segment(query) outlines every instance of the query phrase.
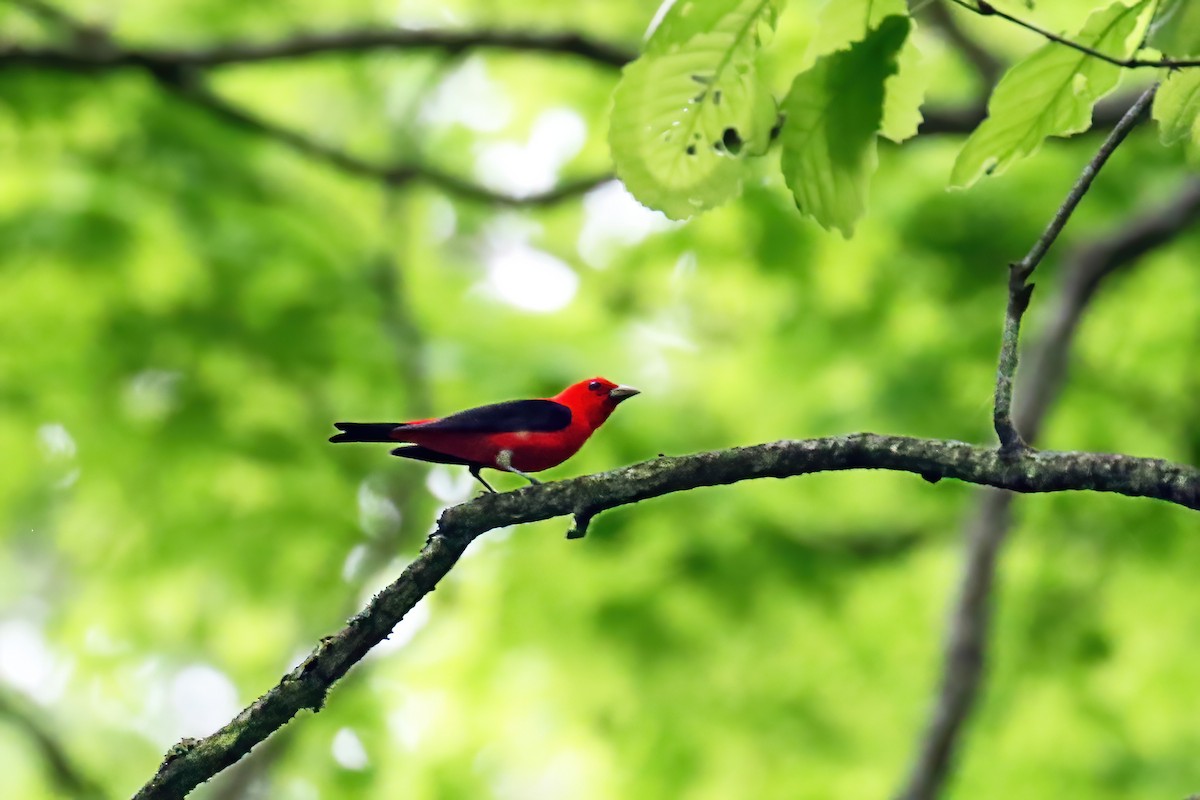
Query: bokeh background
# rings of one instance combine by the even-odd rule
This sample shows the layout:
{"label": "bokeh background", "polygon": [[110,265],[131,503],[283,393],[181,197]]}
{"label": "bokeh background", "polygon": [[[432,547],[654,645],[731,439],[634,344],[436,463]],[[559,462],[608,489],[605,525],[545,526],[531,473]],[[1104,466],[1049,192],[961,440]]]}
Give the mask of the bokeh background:
{"label": "bokeh background", "polygon": [[[477,488],[461,470],[395,461],[382,448],[327,445],[333,419],[411,418],[501,399],[545,395],[596,373],[642,388],[579,455],[547,476],[565,478],[665,454],[863,430],[991,442],[990,404],[1008,261],[1023,255],[1099,141],[1094,134],[1048,145],[1033,158],[965,193],[943,189],[962,135],[923,133],[901,146],[883,145],[868,216],[850,242],[800,219],[770,165],[737,202],[687,223],[670,223],[607,181],[546,204],[520,199],[609,172],[605,117],[617,70],[574,55],[469,48],[340,54],[221,68],[203,76],[214,95],[271,125],[374,164],[414,164],[517,200],[503,205],[424,179],[389,185],[240,124],[139,69],[64,71],[0,68],[0,794],[23,799],[130,796],[179,737],[207,735],[275,682],[416,554],[440,508],[468,499]],[[195,797],[603,799],[887,797],[899,787],[925,723],[973,488],[859,471],[688,492],[603,514],[583,541],[565,541],[566,519],[490,533],[328,699]],[[1021,498],[1001,571],[990,677],[948,797],[1179,797],[1200,789],[1198,526],[1194,514],[1153,501],[1080,494]],[[1112,280],[1086,313],[1066,390],[1046,422],[1042,445],[1200,461],[1200,231],[1193,230]],[[252,3],[223,0],[76,0],[59,6],[125,46],[199,47],[363,26],[580,33],[635,53],[655,7],[625,0],[454,0]],[[1146,128],[1119,150],[1042,271],[1027,330],[1035,339],[1060,281],[1060,257],[1169,196],[1188,168]],[[982,77],[940,27],[924,23],[918,37],[931,65],[930,104],[969,111],[985,96]],[[0,4],[0,42],[67,46],[78,33],[20,3]],[[767,56],[783,91],[811,36],[814,3],[796,0]],[[1040,42],[993,20],[956,19],[1003,62]],[[1076,24],[1094,4],[1078,0],[1031,12],[1048,24]]]}

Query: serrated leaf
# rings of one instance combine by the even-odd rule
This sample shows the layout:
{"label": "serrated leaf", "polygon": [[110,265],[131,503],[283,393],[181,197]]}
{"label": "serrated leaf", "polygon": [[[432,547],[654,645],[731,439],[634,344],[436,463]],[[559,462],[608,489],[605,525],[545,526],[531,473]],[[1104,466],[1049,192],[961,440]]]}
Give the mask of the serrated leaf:
{"label": "serrated leaf", "polygon": [[907,16],[907,5],[905,0],[825,0],[817,13],[815,34],[809,44],[804,59],[804,64],[811,64],[816,58],[846,48],[852,43],[861,41],[889,16]]}
{"label": "serrated leaf", "polygon": [[865,210],[869,179],[877,164],[876,137],[883,115],[886,80],[897,70],[897,56],[907,37],[910,26],[906,16],[890,16],[863,40],[845,50],[822,57],[813,67],[797,76],[783,105],[786,121],[780,136],[782,148],[781,166],[784,176],[800,210],[827,229],[836,228],[849,239],[856,222]]}
{"label": "serrated leaf", "polygon": [[1182,69],[1171,72],[1158,89],[1152,107],[1152,117],[1158,122],[1160,139],[1164,145],[1173,145],[1189,137],[1200,145],[1200,72],[1195,69]]}
{"label": "serrated leaf", "polygon": [[[1089,55],[1051,41],[1015,65],[1004,75],[989,99],[987,119],[972,133],[956,160],[950,179],[951,186],[967,187],[982,175],[1003,171],[1016,160],[1034,154],[1047,136],[1068,136],[1090,128],[1092,106],[1118,84],[1120,68]],[[1119,0],[1091,14],[1081,30],[1072,40],[1118,58],[1128,57],[1137,49],[1154,7],[1153,0]]]}
{"label": "serrated leaf", "polygon": [[[626,67],[614,94],[609,140],[618,175],[638,201],[677,220],[723,203],[740,192],[745,157],[765,151],[776,119],[775,101],[758,75],[757,64],[761,28],[774,23],[782,0],[747,0],[724,4],[728,11],[709,29],[697,33],[688,15],[701,12],[688,6],[700,0],[684,0],[671,8],[648,44],[647,53]],[[705,20],[711,21],[711,7],[707,7]],[[674,37],[689,35],[683,42]]]}

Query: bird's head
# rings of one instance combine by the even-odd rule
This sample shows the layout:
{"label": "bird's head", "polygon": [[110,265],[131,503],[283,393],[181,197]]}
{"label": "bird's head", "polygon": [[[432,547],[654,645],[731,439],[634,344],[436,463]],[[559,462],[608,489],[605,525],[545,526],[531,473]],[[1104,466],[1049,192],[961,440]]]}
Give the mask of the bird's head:
{"label": "bird's head", "polygon": [[622,401],[640,393],[638,389],[629,386],[619,385],[602,377],[595,377],[569,386],[553,399],[566,405],[576,412],[581,412],[595,425],[602,423]]}

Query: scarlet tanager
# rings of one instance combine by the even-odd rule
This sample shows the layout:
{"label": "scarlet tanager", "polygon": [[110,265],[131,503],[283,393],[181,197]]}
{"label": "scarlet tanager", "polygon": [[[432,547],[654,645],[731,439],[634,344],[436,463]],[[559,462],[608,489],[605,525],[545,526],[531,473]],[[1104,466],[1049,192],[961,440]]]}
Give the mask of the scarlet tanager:
{"label": "scarlet tanager", "polygon": [[334,426],[341,432],[330,438],[329,442],[402,442],[410,444],[390,451],[395,456],[434,463],[467,465],[470,473],[491,492],[496,492],[479,474],[484,467],[515,473],[534,483],[541,483],[529,474],[554,467],[574,455],[623,400],[638,394],[639,390],[598,377],[571,385],[552,398],[507,401],[464,410],[445,417],[407,422],[366,423],[338,422]]}

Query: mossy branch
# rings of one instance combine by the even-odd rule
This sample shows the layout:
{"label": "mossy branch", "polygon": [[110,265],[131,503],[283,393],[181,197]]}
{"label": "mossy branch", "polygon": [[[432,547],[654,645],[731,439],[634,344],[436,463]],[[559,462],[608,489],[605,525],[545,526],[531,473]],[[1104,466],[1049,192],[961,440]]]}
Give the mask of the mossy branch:
{"label": "mossy branch", "polygon": [[447,574],[474,538],[495,528],[571,515],[584,521],[603,511],[671,493],[759,478],[784,478],[825,471],[872,469],[910,472],[932,482],[947,478],[1029,493],[1088,490],[1159,499],[1200,511],[1200,469],[1156,459],[1101,453],[1020,451],[1013,453],[952,441],[864,433],[805,440],[789,440],[675,457],[662,457],[613,471],[484,496],[445,511],[419,556],[338,633],[324,639],[303,662],[219,731],[201,740],[185,740],[171,749],[153,778],[135,795],[135,800],[179,798],[235,762],[304,709],[320,710],[331,687],[388,635],[398,622]]}

